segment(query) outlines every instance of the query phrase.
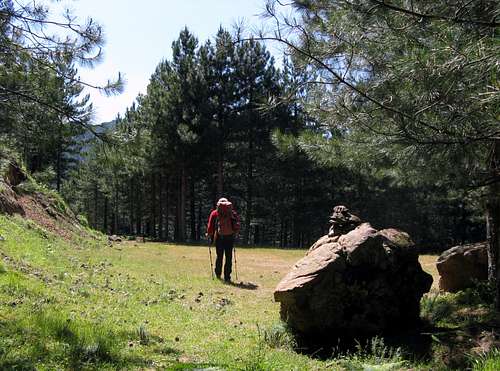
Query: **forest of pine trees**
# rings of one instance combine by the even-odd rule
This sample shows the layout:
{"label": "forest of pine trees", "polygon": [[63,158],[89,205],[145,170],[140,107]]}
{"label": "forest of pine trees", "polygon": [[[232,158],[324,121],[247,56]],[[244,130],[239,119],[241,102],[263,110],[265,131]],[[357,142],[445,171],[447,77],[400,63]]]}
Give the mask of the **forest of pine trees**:
{"label": "forest of pine trees", "polygon": [[[398,227],[408,231],[422,248],[441,250],[453,244],[485,240],[484,216],[476,189],[448,181],[422,181],[410,165],[406,171],[396,171],[388,165],[387,158],[364,150],[355,140],[339,148],[327,144],[348,133],[324,123],[339,117],[314,107],[319,87],[307,83],[324,73],[310,68],[293,53],[277,63],[262,41],[251,38],[237,41],[237,36],[221,28],[214,39],[201,43],[186,27],[172,45],[172,58],[159,63],[152,74],[147,89],[125,113],[104,128],[91,125],[91,102],[80,94],[86,84],[77,78],[78,66],[99,59],[100,28],[91,22],[80,27],[71,45],[55,38],[44,40],[49,44],[34,50],[16,27],[20,23],[44,23],[43,13],[36,7],[18,10],[9,2],[4,2],[0,29],[2,58],[0,64],[0,140],[2,153],[17,158],[37,180],[61,192],[75,212],[84,216],[91,226],[106,233],[145,237],[163,241],[196,242],[204,239],[207,216],[220,196],[231,198],[242,218],[241,244],[293,247],[306,247],[326,232],[332,207],[341,203],[377,227]],[[100,89],[109,94],[121,90],[121,76]],[[320,94],[327,96],[333,90],[323,90]],[[348,120],[342,111],[339,118]],[[378,149],[386,149],[381,141]]]}
{"label": "forest of pine trees", "polygon": [[432,249],[441,249],[449,245],[481,239],[485,231],[480,212],[466,202],[467,192],[459,189],[449,189],[447,185],[418,185],[395,174],[385,173],[366,167],[353,168],[315,161],[294,138],[305,133],[319,134],[326,138],[331,134],[306,114],[298,95],[305,93],[299,87],[306,78],[304,70],[295,68],[291,59],[285,59],[279,69],[264,45],[252,39],[238,43],[228,31],[220,29],[215,39],[202,44],[185,28],[172,46],[173,58],[160,62],[152,75],[146,94],[137,97],[137,102],[115,121],[115,125],[104,138],[95,139],[84,160],[72,173],[63,193],[79,213],[84,214],[92,226],[111,234],[138,235],[160,240],[177,241],[201,241],[204,237],[207,216],[219,197],[226,196],[233,201],[242,218],[241,244],[306,247],[326,231],[332,206],[344,204],[375,225],[400,227],[410,232],[421,245]]}

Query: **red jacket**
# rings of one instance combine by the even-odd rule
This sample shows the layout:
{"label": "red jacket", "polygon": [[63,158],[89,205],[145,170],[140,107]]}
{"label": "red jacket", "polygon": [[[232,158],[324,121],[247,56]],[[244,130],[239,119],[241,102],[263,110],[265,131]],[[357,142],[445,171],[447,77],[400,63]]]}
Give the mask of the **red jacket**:
{"label": "red jacket", "polygon": [[[207,231],[208,237],[209,235],[212,239],[213,238],[216,231],[217,225],[218,213],[216,209],[211,211],[208,221]],[[235,234],[239,233],[240,229],[240,219],[238,214],[233,209],[233,214],[232,218],[233,220],[232,224],[233,234]]]}

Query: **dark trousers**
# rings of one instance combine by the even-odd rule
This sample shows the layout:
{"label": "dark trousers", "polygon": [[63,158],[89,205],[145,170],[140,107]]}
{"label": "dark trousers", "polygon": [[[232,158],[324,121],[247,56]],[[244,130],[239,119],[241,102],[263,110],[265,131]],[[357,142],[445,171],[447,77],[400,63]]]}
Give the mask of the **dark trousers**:
{"label": "dark trousers", "polygon": [[221,277],[222,269],[223,258],[225,255],[224,272],[224,280],[230,280],[232,269],[232,260],[234,240],[234,236],[230,235],[231,236],[217,236],[216,243],[216,256],[215,273],[217,277]]}

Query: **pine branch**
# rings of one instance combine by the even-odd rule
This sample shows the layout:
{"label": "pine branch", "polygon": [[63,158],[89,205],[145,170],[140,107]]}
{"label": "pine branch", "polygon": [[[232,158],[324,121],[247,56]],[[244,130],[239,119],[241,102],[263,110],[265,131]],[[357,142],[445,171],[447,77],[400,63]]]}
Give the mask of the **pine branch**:
{"label": "pine branch", "polygon": [[[449,17],[435,14],[425,13],[420,13],[413,10],[408,9],[399,7],[383,0],[369,0],[379,6],[383,7],[402,13],[415,17],[423,19],[440,20],[460,24],[470,24],[492,28],[496,28],[500,26],[500,22],[492,21],[487,21],[468,19],[459,18],[458,16],[453,17]],[[461,11],[459,10],[456,14],[457,14]]]}

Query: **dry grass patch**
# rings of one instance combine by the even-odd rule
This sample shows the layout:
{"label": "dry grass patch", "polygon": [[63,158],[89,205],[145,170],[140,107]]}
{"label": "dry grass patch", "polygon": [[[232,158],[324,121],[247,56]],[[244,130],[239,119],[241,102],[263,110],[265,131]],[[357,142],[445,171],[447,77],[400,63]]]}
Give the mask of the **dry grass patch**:
{"label": "dry grass patch", "polygon": [[437,270],[436,264],[437,258],[438,260],[438,255],[420,255],[419,257],[419,261],[424,271],[432,275],[433,281],[431,288],[431,291],[438,291],[439,289],[438,285],[439,279],[439,274]]}

